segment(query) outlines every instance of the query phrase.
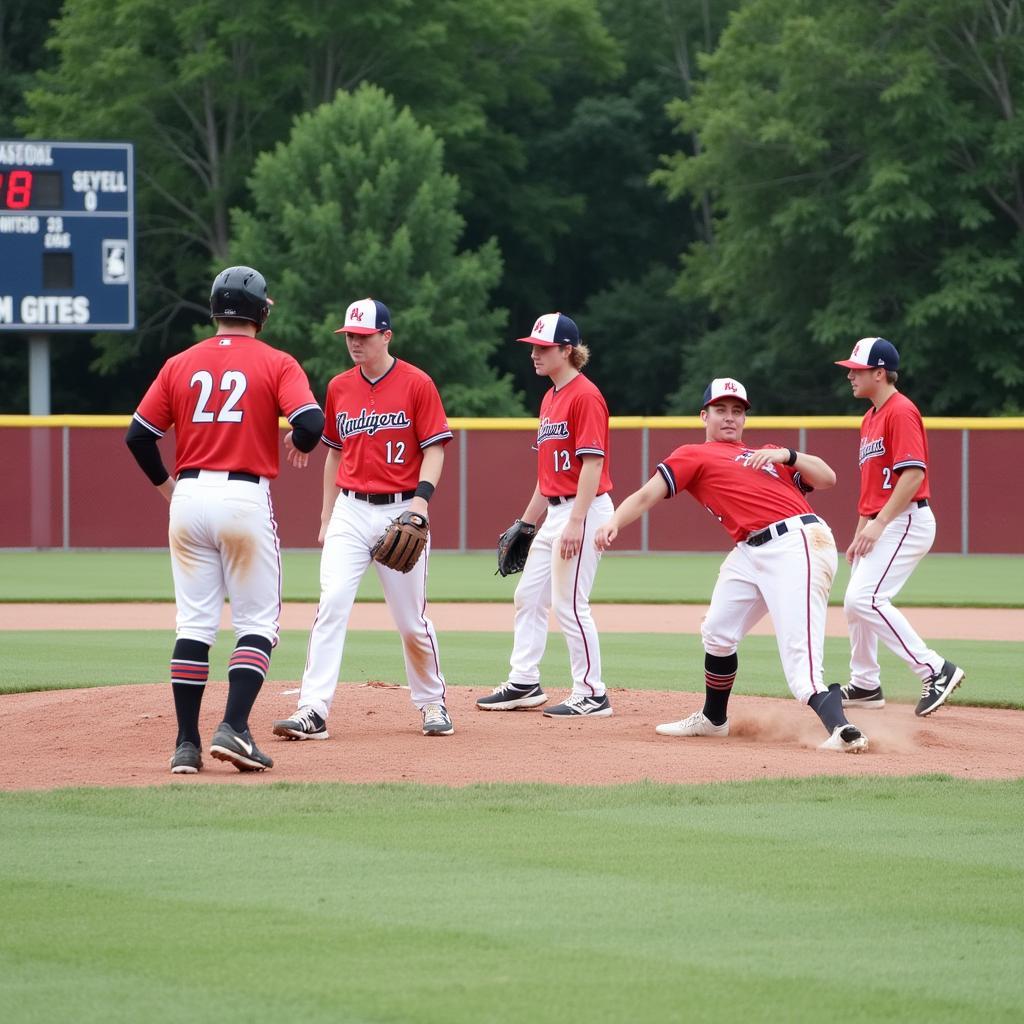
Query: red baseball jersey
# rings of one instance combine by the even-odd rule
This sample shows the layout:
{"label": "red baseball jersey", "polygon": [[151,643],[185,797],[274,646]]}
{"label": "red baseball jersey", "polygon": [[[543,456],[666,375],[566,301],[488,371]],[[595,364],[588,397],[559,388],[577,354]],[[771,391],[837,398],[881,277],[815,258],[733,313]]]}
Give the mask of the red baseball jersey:
{"label": "red baseball jersey", "polygon": [[666,483],[671,497],[686,490],[714,516],[737,542],[745,540],[750,534],[782,519],[813,512],[803,494],[809,490],[793,467],[771,463],[758,470],[749,469],[749,459],[755,450],[740,442],[707,442],[680,446],[656,467]]}
{"label": "red baseball jersey", "polygon": [[174,476],[185,468],[240,471],[270,478],[278,476],[280,447],[279,418],[282,414],[289,420],[303,411],[318,408],[305,373],[294,358],[256,338],[240,335],[220,335],[206,339],[167,360],[135,412],[134,418],[161,438],[174,425],[176,442]]}
{"label": "red baseball jersey", "polygon": [[861,476],[861,486],[858,510],[859,516],[875,515],[887,502],[902,470],[913,467],[925,469],[925,476],[911,500],[930,498],[928,475],[928,443],[921,415],[915,404],[901,392],[894,392],[879,410],[871,407],[862,419],[859,452],[859,465]]}
{"label": "red baseball jersey", "polygon": [[551,387],[542,400],[539,425],[535,447],[538,453],[538,480],[541,493],[546,497],[566,496],[575,497],[584,455],[602,456],[604,460],[597,495],[611,491],[609,431],[609,414],[604,398],[596,385],[580,373],[561,388]]}
{"label": "red baseball jersey", "polygon": [[453,437],[435,384],[427,374],[403,360],[396,359],[389,371],[372,384],[357,366],[333,378],[328,385],[323,440],[327,445],[342,452],[336,483],[340,487],[368,493],[393,493],[415,489],[418,482],[423,449],[437,443],[446,444]]}

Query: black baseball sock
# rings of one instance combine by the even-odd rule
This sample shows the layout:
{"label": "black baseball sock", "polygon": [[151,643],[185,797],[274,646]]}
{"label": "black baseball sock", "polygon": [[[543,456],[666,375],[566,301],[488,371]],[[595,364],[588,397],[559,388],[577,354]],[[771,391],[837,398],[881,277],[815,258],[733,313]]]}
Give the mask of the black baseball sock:
{"label": "black baseball sock", "polygon": [[248,718],[269,669],[270,657],[273,645],[270,640],[258,635],[251,634],[240,637],[230,659],[228,673],[229,689],[224,719],[235,731],[242,732],[248,727]]}
{"label": "black baseball sock", "polygon": [[202,746],[199,731],[199,715],[209,671],[209,645],[192,639],[177,639],[172,653],[170,671],[178,729],[176,745],[186,741],[194,743],[197,747]]}
{"label": "black baseball sock", "polygon": [[849,724],[844,713],[842,703],[842,697],[839,684],[831,684],[826,692],[813,694],[807,703],[819,717],[830,734],[830,736],[837,726],[843,726]]}
{"label": "black baseball sock", "polygon": [[714,725],[723,725],[727,719],[727,706],[738,668],[738,656],[735,652],[727,656],[718,656],[705,653],[705,677],[706,691],[703,713]]}

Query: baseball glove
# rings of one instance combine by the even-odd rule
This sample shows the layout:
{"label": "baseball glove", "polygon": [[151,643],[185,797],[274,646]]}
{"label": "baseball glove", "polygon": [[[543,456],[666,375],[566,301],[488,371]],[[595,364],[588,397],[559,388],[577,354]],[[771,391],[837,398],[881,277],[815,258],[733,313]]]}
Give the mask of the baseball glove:
{"label": "baseball glove", "polygon": [[416,565],[427,544],[429,533],[429,526],[427,517],[419,513],[406,511],[392,521],[370,551],[372,558],[379,563],[398,572],[407,573]]}
{"label": "baseball glove", "polygon": [[497,573],[503,577],[523,571],[536,531],[536,526],[516,519],[512,525],[500,535],[497,547]]}

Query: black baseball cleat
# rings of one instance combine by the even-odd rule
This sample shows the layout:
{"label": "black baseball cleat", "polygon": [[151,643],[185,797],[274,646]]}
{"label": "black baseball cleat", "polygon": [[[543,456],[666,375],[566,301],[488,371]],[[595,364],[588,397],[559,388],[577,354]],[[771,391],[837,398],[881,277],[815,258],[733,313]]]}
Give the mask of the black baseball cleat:
{"label": "black baseball cleat", "polygon": [[929,715],[943,705],[949,696],[960,684],[965,677],[964,670],[945,660],[941,670],[930,677],[923,683],[922,696],[915,709],[915,715],[922,717]]}
{"label": "black baseball cleat", "polygon": [[227,722],[222,722],[214,733],[210,747],[212,757],[232,763],[240,772],[263,771],[273,766],[272,758],[264,754],[256,747],[248,728],[241,732],[237,732]]}
{"label": "black baseball cleat", "polygon": [[201,749],[189,741],[182,741],[177,747],[170,762],[170,771],[175,774],[196,774],[202,769]]}
{"label": "black baseball cleat", "polygon": [[510,681],[506,682],[495,688],[491,694],[477,699],[476,703],[477,707],[483,710],[494,710],[503,711],[535,708],[547,702],[548,698],[540,686],[536,684],[518,685]]}
{"label": "black baseball cleat", "polygon": [[862,688],[851,683],[840,687],[843,707],[861,707],[878,709],[884,707],[886,702],[881,688],[873,689]]}
{"label": "black baseball cleat", "polygon": [[324,719],[312,708],[306,707],[301,709],[290,719],[274,721],[273,734],[291,740],[327,740],[329,736]]}
{"label": "black baseball cleat", "polygon": [[613,711],[606,693],[598,697],[589,696],[573,693],[563,702],[553,706],[543,712],[544,717],[561,718],[586,717],[608,717],[612,715]]}

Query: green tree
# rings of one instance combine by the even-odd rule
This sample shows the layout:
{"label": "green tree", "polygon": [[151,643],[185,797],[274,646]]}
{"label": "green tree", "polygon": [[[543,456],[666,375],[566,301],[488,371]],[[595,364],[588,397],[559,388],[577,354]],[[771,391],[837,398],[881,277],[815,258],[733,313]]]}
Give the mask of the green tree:
{"label": "green tree", "polygon": [[728,353],[763,397],[762,411],[833,411],[856,406],[832,360],[845,357],[856,338],[878,333],[899,346],[912,391],[929,413],[989,413],[1023,408],[1024,190],[1022,186],[1024,51],[1020,0],[894,0],[852,5],[834,0],[747,0],[704,65],[706,76],[693,97],[673,107],[681,129],[699,134],[701,152],[673,154],[659,178],[673,197],[713,194],[715,215],[713,238],[689,247],[679,292],[708,299],[719,321],[692,358],[706,373],[721,372],[721,353]]}
{"label": "green tree", "polygon": [[489,309],[489,295],[500,277],[501,262],[493,241],[473,251],[457,250],[464,223],[457,211],[458,182],[443,171],[443,146],[432,129],[418,125],[408,109],[398,111],[392,99],[377,87],[363,86],[352,94],[340,92],[333,101],[297,118],[289,138],[258,158],[250,181],[251,203],[233,211],[231,261],[256,265],[269,280],[275,303],[267,334],[301,358],[322,393],[328,379],[350,365],[344,343],[334,334],[350,302],[369,295],[388,303],[394,318],[393,352],[424,368],[437,382],[450,415],[515,415],[524,411],[507,378],[499,378],[487,362],[505,325],[504,312]]}

